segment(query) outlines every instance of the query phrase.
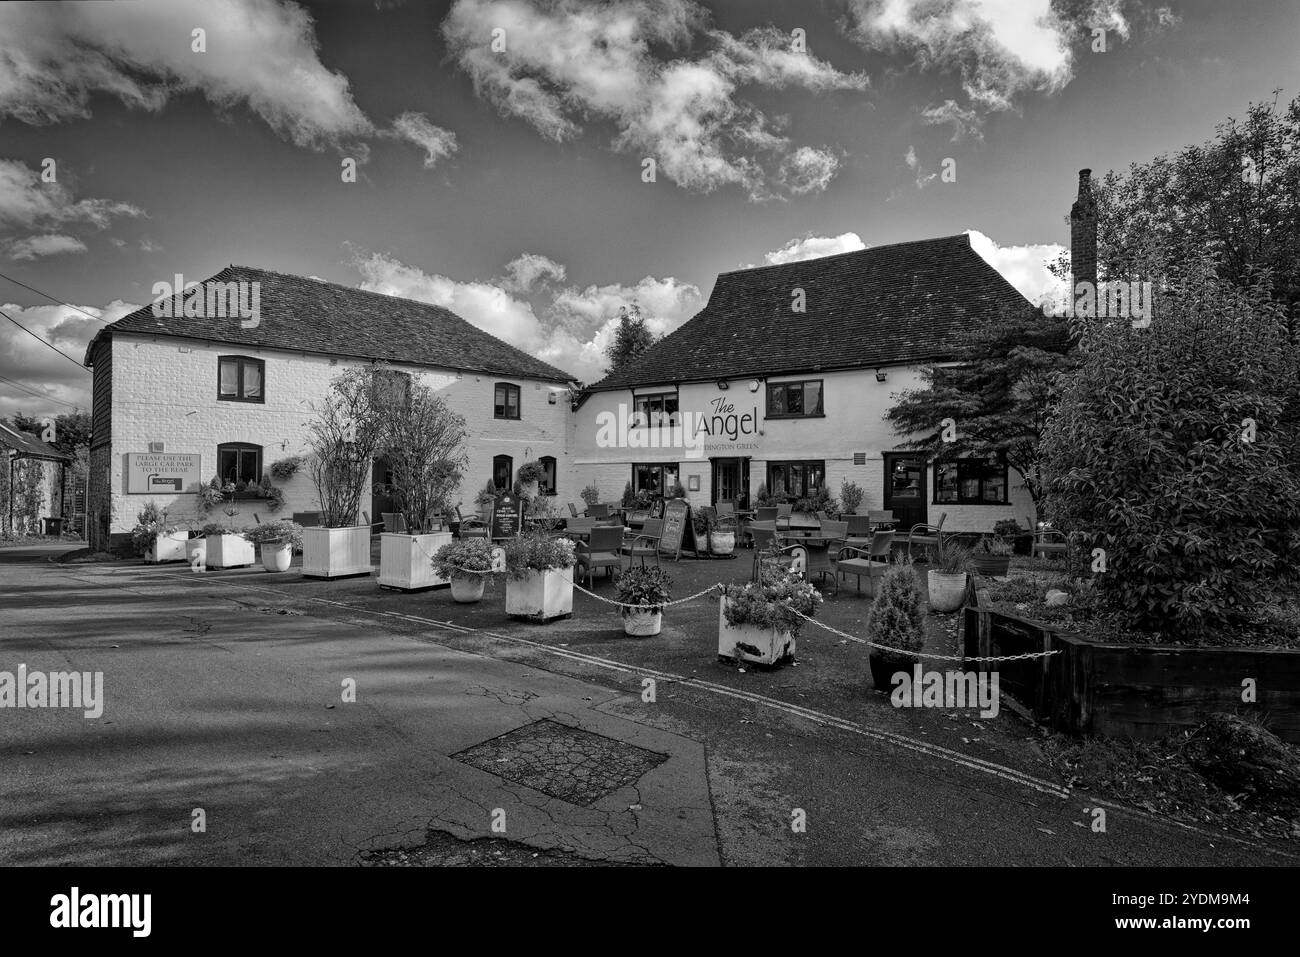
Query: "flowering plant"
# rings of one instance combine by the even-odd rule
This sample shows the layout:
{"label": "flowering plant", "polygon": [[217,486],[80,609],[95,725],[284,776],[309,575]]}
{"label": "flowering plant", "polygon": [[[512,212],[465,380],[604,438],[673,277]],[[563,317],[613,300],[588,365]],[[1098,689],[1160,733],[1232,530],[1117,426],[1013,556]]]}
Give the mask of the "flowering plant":
{"label": "flowering plant", "polygon": [[750,625],[764,629],[773,628],[796,638],[803,623],[802,615],[812,617],[823,598],[811,584],[791,575],[787,575],[776,580],[763,583],[752,582],[740,588],[729,586],[724,588],[724,615],[731,626]]}
{"label": "flowering plant", "polygon": [[432,563],[435,573],[441,578],[449,580],[472,580],[485,578],[486,574],[497,570],[494,558],[494,546],[485,538],[470,538],[453,541],[439,548],[432,558]]}
{"label": "flowering plant", "polygon": [[547,538],[529,535],[514,539],[505,546],[506,572],[512,580],[523,580],[534,572],[572,568],[575,563],[574,543],[566,538]]}

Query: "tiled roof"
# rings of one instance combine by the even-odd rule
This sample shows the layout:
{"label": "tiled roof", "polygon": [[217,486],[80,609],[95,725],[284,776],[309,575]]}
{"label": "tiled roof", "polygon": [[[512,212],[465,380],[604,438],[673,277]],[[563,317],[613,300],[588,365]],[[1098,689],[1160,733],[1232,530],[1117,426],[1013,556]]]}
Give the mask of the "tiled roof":
{"label": "tiled roof", "polygon": [[99,338],[117,331],[183,337],[246,346],[256,346],[407,363],[506,376],[566,382],[573,376],[500,340],[441,306],[381,294],[333,283],[232,264],[206,282],[259,282],[260,324],[243,329],[238,318],[161,318],[153,315],[152,303],[106,326],[87,349],[86,364],[90,365]]}
{"label": "tiled roof", "polygon": [[[1005,307],[1021,309],[1032,306],[1007,280],[972,249],[965,234],[877,247],[792,263],[720,273],[707,305],[693,318],[648,351],[639,361],[589,386],[597,391],[635,386],[944,360],[951,357],[953,335]],[[794,289],[804,290],[806,313],[792,312]]]}
{"label": "tiled roof", "polygon": [[34,456],[51,459],[70,460],[70,456],[49,445],[33,434],[21,431],[4,420],[0,420],[0,447],[7,447],[18,451],[21,456]]}

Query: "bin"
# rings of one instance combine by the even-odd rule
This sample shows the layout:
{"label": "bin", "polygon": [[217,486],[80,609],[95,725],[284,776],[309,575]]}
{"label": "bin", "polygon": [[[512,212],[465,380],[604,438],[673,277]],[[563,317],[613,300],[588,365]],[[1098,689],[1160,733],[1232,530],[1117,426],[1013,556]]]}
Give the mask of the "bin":
{"label": "bin", "polygon": [[62,533],[62,527],[64,520],[62,517],[57,518],[47,517],[42,520],[43,524],[43,534],[46,536],[59,537]]}

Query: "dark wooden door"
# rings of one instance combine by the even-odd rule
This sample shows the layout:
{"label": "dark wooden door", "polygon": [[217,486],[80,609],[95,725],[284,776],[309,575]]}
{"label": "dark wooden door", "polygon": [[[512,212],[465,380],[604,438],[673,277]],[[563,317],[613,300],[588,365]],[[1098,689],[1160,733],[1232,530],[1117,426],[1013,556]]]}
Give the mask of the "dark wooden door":
{"label": "dark wooden door", "polygon": [[716,505],[721,500],[734,501],[739,509],[748,509],[749,458],[716,458],[712,460],[712,483],[711,504]]}
{"label": "dark wooden door", "polygon": [[884,509],[893,512],[898,533],[906,534],[913,525],[926,523],[927,519],[927,477],[926,460],[923,455],[907,453],[885,453],[884,458],[884,488],[883,495]]}

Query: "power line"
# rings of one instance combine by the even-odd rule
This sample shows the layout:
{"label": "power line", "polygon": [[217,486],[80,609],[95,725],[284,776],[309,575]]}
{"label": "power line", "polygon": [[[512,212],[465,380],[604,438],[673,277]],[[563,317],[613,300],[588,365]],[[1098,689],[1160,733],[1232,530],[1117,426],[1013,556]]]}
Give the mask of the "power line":
{"label": "power line", "polygon": [[20,323],[6,312],[0,309],[0,316],[4,317],[37,340],[79,367],[84,372],[88,372],[84,365],[80,362]]}
{"label": "power line", "polygon": [[0,272],[0,278],[4,279],[53,302],[75,310],[90,318],[100,322],[107,323],[111,321],[95,315],[79,307],[66,302],[14,278]]}
{"label": "power line", "polygon": [[45,395],[31,388],[23,383],[8,378],[0,375],[0,381],[4,382],[29,394],[44,401],[52,402],[63,405],[69,408],[76,410],[80,409],[80,406]]}

